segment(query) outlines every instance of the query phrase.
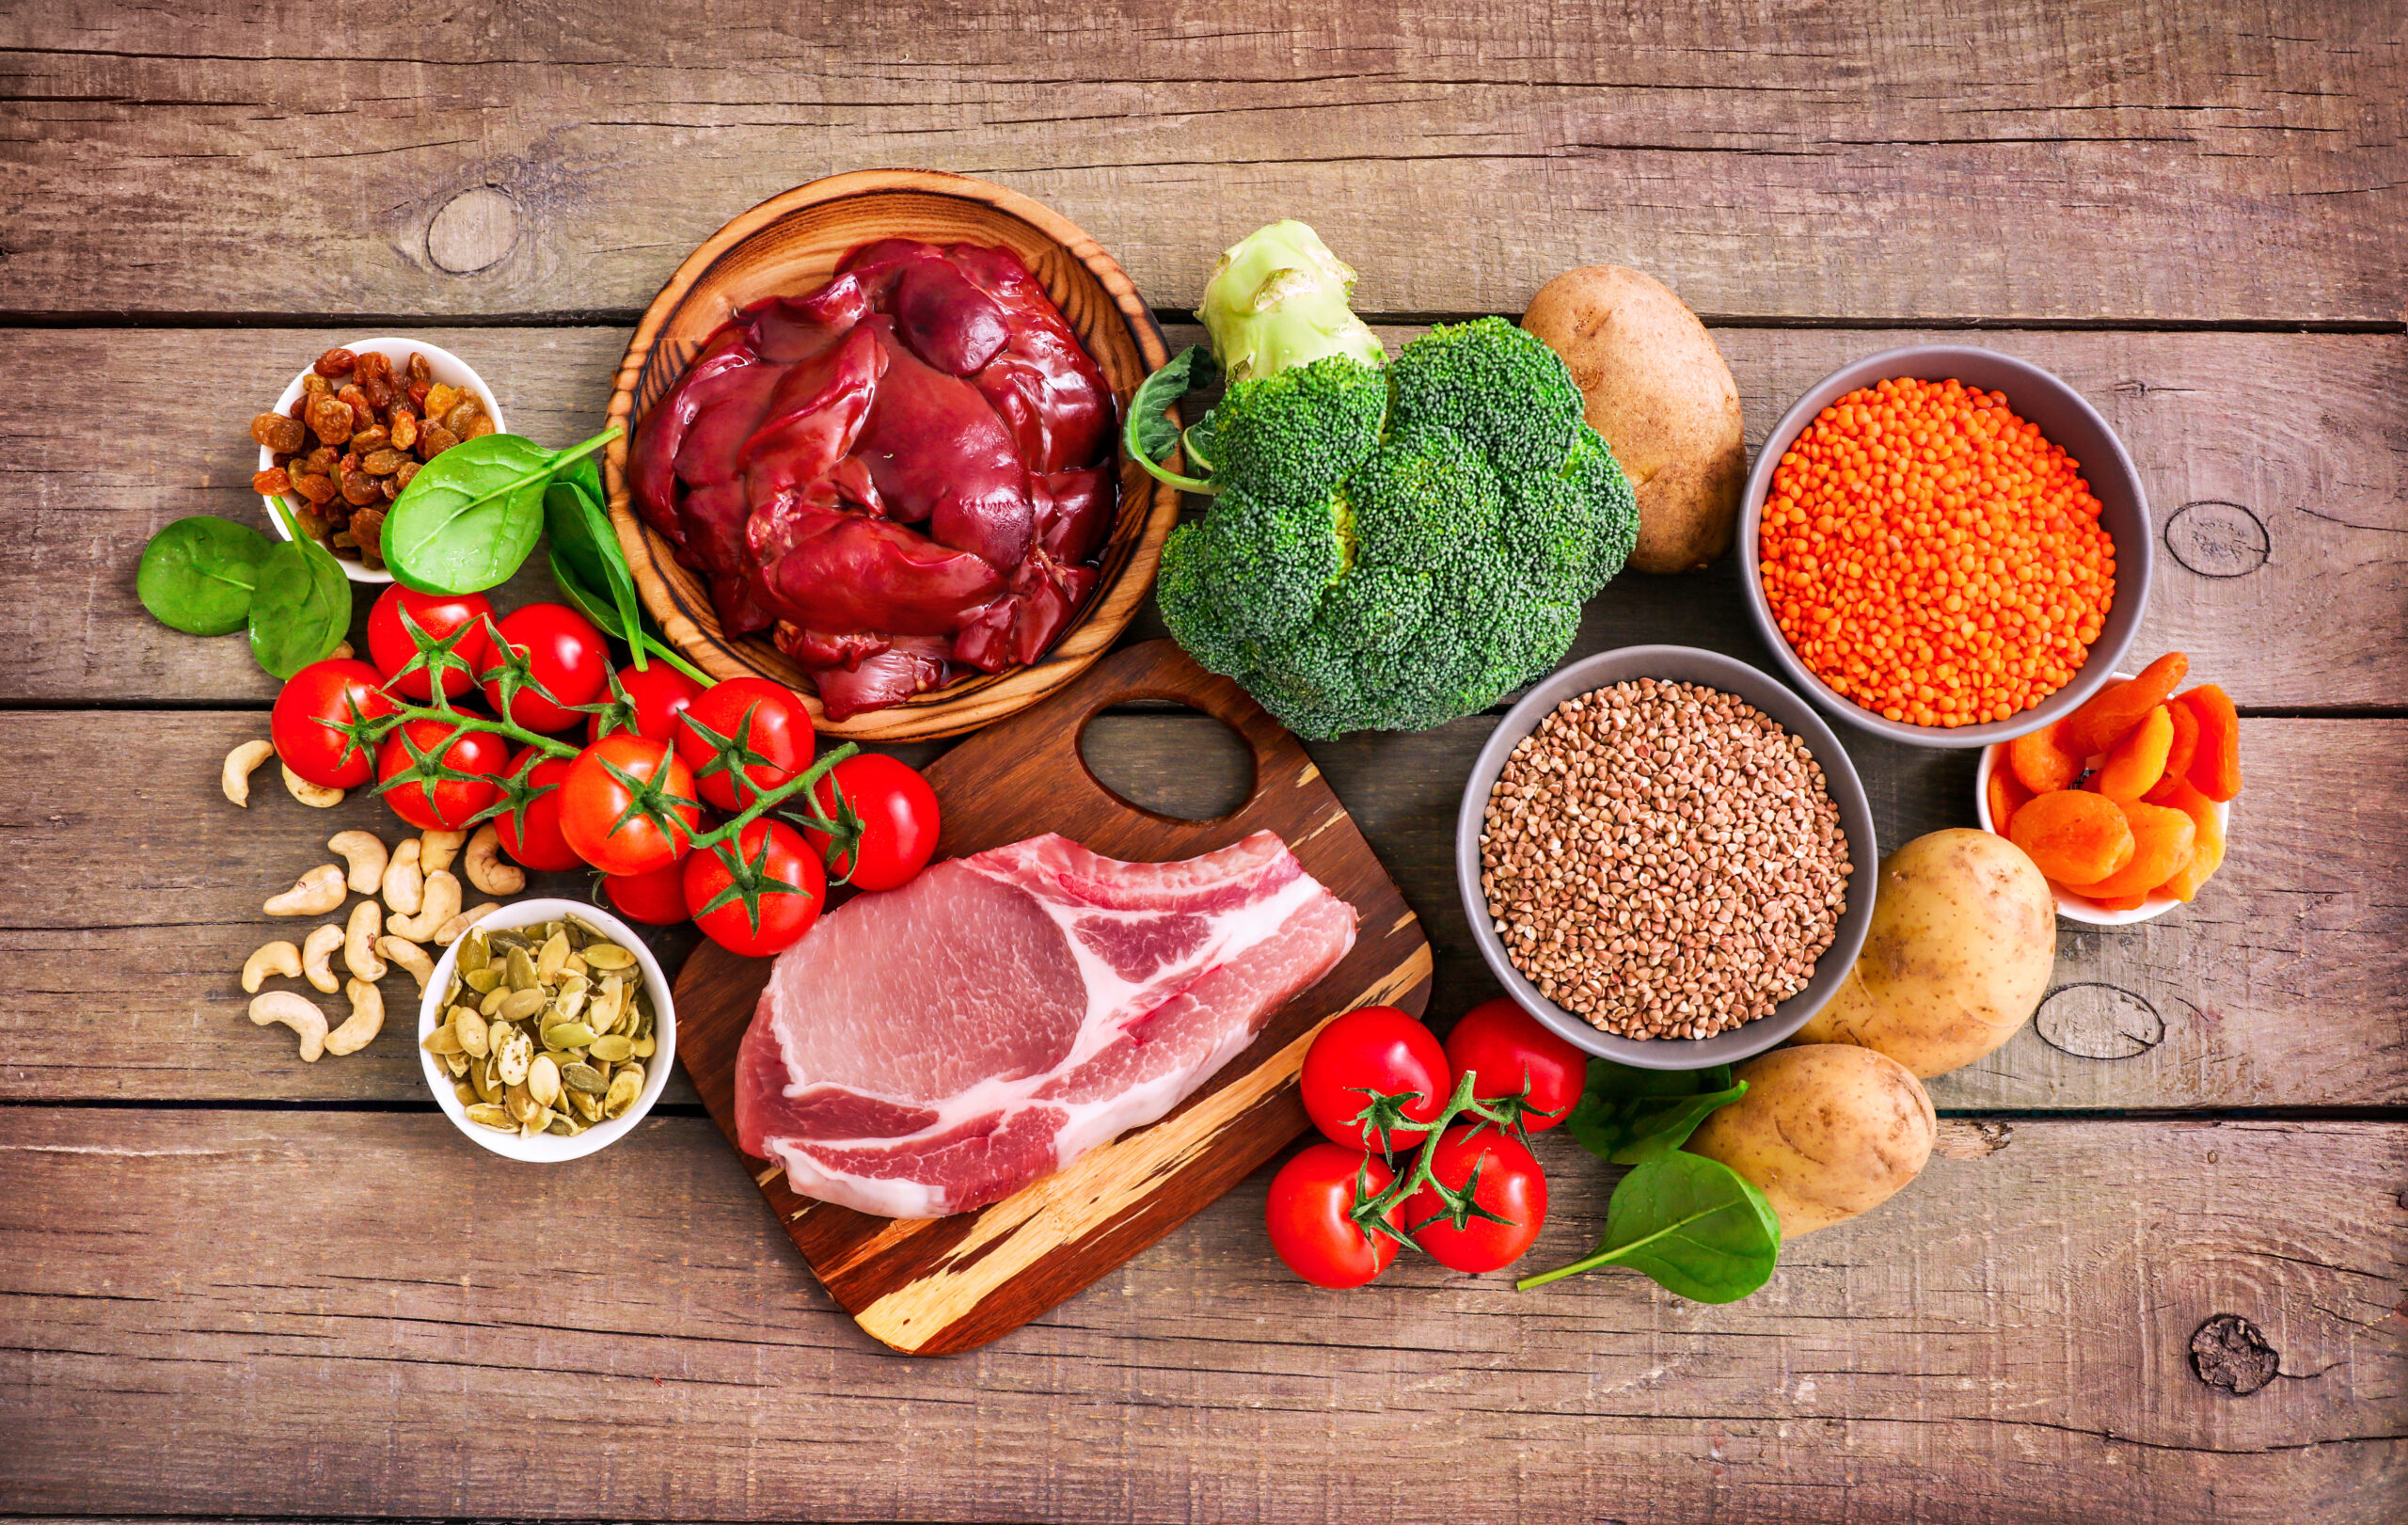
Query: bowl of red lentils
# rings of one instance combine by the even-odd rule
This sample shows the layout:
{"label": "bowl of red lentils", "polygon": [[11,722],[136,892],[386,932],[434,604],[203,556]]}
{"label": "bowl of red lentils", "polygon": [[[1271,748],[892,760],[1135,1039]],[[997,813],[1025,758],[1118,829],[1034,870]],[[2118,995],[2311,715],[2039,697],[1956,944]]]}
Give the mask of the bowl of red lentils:
{"label": "bowl of red lentils", "polygon": [[2149,586],[2152,540],[2143,485],[2114,430],[2079,392],[2052,373],[2005,354],[1965,345],[1916,345],[1874,355],[1833,373],[1798,399],[1773,428],[1747,480],[1737,534],[1749,607],[1759,631],[1787,677],[1829,714],[1892,739],[1925,746],[1972,747],[2010,739],[2069,713],[2107,680],[2137,631]]}
{"label": "bowl of red lentils", "polygon": [[1737,1061],[1780,1044],[1828,1003],[1856,961],[1871,920],[1877,850],[1870,802],[1833,729],[1777,677],[1728,656],[1686,646],[1625,647],[1571,663],[1531,688],[1501,721],[1471,768],[1457,823],[1457,882],[1476,945],[1505,992],[1546,1026],[1586,1052],[1640,1068],[1684,1071]]}

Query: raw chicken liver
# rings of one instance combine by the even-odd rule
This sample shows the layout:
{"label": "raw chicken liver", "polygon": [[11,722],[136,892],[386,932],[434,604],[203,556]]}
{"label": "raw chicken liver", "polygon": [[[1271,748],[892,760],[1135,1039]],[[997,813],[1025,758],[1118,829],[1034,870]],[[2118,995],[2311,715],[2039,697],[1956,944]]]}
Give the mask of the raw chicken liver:
{"label": "raw chicken liver", "polygon": [[852,252],[830,284],[805,299],[771,298],[736,314],[639,423],[629,457],[636,507],[709,582],[723,628],[735,635],[770,629],[779,647],[811,672],[832,719],[895,704],[968,668],[992,672],[1039,657],[1091,596],[1115,506],[1113,395],[1052,300],[1022,263],[1006,250],[882,239]]}

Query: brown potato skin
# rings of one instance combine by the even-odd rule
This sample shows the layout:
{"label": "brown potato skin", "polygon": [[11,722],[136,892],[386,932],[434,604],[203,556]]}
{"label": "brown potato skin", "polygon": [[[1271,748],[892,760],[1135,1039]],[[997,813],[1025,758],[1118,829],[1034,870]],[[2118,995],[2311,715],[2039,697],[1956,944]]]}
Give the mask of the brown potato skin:
{"label": "brown potato skin", "polygon": [[1669,288],[1641,271],[1603,264],[1567,271],[1539,289],[1521,324],[1559,353],[1584,396],[1586,420],[1606,440],[1636,490],[1640,526],[1627,566],[1649,574],[1680,572],[1704,566],[1729,549],[1747,470],[1739,399],[1730,371],[1703,325]]}
{"label": "brown potato skin", "polygon": [[1875,879],[1876,901],[1868,934],[1857,961],[1829,1004],[1800,1028],[1794,1041],[1806,1044],[1851,1043],[1880,1051],[1925,1079],[1957,1069],[1996,1050],[2028,1021],[2050,985],[2055,954],[2055,904],[2047,881],[2021,850],[1993,833],[1952,828],[1912,840],[1884,859]]}
{"label": "brown potato skin", "polygon": [[1904,1066],[1872,1050],[1845,1044],[1782,1047],[1735,1066],[1734,1074],[1750,1088],[1742,1099],[1713,1113],[1684,1147],[1724,1164],[1763,1191],[1780,1220],[1784,1240],[1844,1221],[1882,1202],[1916,1177],[1927,1161],[1936,1136],[1936,1114],[1923,1086]]}

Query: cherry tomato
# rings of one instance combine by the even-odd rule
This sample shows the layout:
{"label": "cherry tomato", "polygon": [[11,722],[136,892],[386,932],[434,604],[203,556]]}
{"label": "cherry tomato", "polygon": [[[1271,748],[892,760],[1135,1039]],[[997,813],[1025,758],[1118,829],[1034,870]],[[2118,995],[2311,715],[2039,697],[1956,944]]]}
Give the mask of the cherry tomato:
{"label": "cherry tomato", "polygon": [[[428,596],[394,583],[375,601],[366,625],[370,654],[392,693],[422,703],[433,696],[432,668],[441,668],[447,698],[467,693],[490,661],[490,624],[494,607],[483,594]],[[410,626],[439,649],[422,653]]]}
{"label": "cherry tomato", "polygon": [[1460,1019],[1445,1041],[1445,1054],[1456,1076],[1469,1070],[1478,1075],[1473,1095],[1483,1102],[1522,1094],[1522,1125],[1526,1132],[1541,1132],[1565,1120],[1586,1087],[1587,1055],[1549,1030],[1509,997],[1497,997],[1474,1008]]}
{"label": "cherry tomato", "polygon": [[1538,1237],[1545,1218],[1547,1196],[1545,1173],[1523,1143],[1489,1125],[1456,1124],[1444,1133],[1432,1158],[1432,1173],[1450,1191],[1459,1191],[1478,1172],[1472,1199],[1481,1209],[1506,1219],[1503,1223],[1470,1215],[1457,1227],[1434,1189],[1425,1184],[1403,1204],[1403,1219],[1418,1244],[1442,1264],[1460,1272],[1476,1273],[1497,1269],[1518,1260]]}
{"label": "cherry tomato", "polygon": [[[764,677],[742,677],[722,681],[704,691],[688,707],[674,741],[679,755],[693,771],[705,800],[722,810],[736,811],[750,803],[756,793],[783,784],[808,767],[816,753],[816,739],[808,710],[800,694]],[[739,770],[746,786],[739,792],[737,778]]]}
{"label": "cherry tomato", "polygon": [[[1301,1074],[1302,1096],[1311,1119],[1326,1138],[1352,1149],[1401,1156],[1417,1147],[1428,1129],[1408,1124],[1431,1122],[1442,1112],[1450,1091],[1446,1056],[1436,1038],[1416,1018],[1393,1007],[1368,1007],[1341,1015],[1322,1029],[1306,1055]],[[1360,1114],[1377,1104],[1368,1093],[1416,1093],[1412,1099],[1382,1108],[1386,1115],[1375,1122],[1363,1120]]]}
{"label": "cherry tomato", "polygon": [[[561,830],[564,838],[585,862],[608,874],[640,874],[674,864],[689,851],[701,817],[689,770],[669,743],[621,733],[590,744],[577,756],[562,785]],[[639,787],[652,793],[652,815],[629,811],[638,802]]]}
{"label": "cherry tomato", "polygon": [[503,775],[525,787],[541,791],[531,799],[505,810],[493,819],[503,850],[515,861],[530,868],[557,871],[582,867],[583,862],[560,830],[563,798],[561,787],[571,770],[573,759],[551,756],[528,746],[513,755]]}
{"label": "cherry tomato", "polygon": [[[776,954],[799,940],[815,924],[826,901],[826,880],[820,863],[793,827],[764,818],[746,826],[732,844],[689,855],[683,863],[684,904],[705,935],[742,957],[764,957]],[[735,851],[740,866],[732,867],[723,853]]]}
{"label": "cherry tomato", "polygon": [[301,669],[280,690],[271,715],[271,734],[277,756],[302,779],[321,786],[349,788],[367,783],[375,773],[375,748],[359,744],[338,726],[388,715],[399,707],[381,687],[382,675],[367,663],[349,659],[325,659]]}
{"label": "cherry tomato", "polygon": [[[1354,1288],[1374,1279],[1392,1262],[1400,1247],[1400,1239],[1364,1231],[1348,1215],[1364,1193],[1374,1198],[1394,1181],[1392,1170],[1380,1159],[1327,1141],[1312,1142],[1282,1167],[1270,1184],[1264,1214],[1273,1249],[1291,1272],[1314,1285],[1331,1289]],[[1384,1221],[1396,1226],[1399,1209],[1392,1207]]]}
{"label": "cherry tomato", "polygon": [[[495,712],[530,730],[549,733],[576,725],[581,715],[572,707],[594,702],[605,692],[610,672],[609,648],[599,630],[578,612],[559,603],[535,603],[520,608],[499,620],[482,691]],[[506,669],[519,669],[515,682]]]}
{"label": "cherry tomato", "polygon": [[423,830],[460,830],[501,795],[499,786],[491,779],[505,770],[511,745],[493,732],[465,728],[446,745],[455,727],[452,723],[435,720],[406,721],[382,742],[376,761],[379,783],[413,771],[420,754],[431,763],[471,776],[465,778],[438,778],[430,789],[423,779],[398,785],[383,793],[386,802],[405,821]]}
{"label": "cherry tomato", "polygon": [[684,729],[678,719],[703,691],[691,678],[657,659],[642,670],[624,666],[616,672],[617,689],[610,710],[598,711],[588,717],[588,741],[600,739],[604,734],[629,731],[656,740],[673,740]]}
{"label": "cherry tomato", "polygon": [[889,755],[864,753],[843,760],[810,789],[819,815],[844,828],[837,835],[805,831],[813,848],[826,859],[832,876],[863,890],[893,890],[912,878],[926,866],[936,846],[940,829],[940,813],[935,793],[919,772]]}
{"label": "cherry tomato", "polygon": [[604,892],[619,913],[634,921],[651,925],[673,925],[688,920],[683,864],[673,863],[642,874],[604,876]]}

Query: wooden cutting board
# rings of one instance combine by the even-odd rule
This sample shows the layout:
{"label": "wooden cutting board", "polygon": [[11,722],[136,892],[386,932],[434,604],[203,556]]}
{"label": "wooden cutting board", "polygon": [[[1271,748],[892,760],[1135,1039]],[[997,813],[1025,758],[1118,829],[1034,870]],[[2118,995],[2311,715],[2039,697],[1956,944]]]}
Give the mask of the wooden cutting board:
{"label": "wooden cutting board", "polygon": [[[1432,953],[1418,920],[1300,743],[1231,682],[1201,669],[1170,641],[1149,642],[1111,654],[1047,700],[967,739],[927,769],[944,810],[939,857],[961,856],[1053,831],[1124,861],[1167,861],[1199,855],[1265,828],[1278,834],[1312,875],[1358,912],[1357,943],[1334,971],[1275,1015],[1256,1041],[1164,1119],[1088,1153],[1069,1168],[980,1212],[927,1221],[880,1218],[796,1195],[780,1167],[745,1155],[758,1186],[823,1285],[871,1336],[906,1354],[943,1355],[972,1349],[1020,1326],[1128,1261],[1271,1158],[1308,1125],[1293,1082],[1311,1034],[1331,1017],[1362,1005],[1389,1004],[1419,1014],[1430,993]],[[1252,793],[1233,814],[1210,821],[1180,820],[1141,809],[1109,792],[1084,765],[1078,740],[1089,718],[1112,705],[1145,700],[1175,701],[1220,719],[1248,743],[1256,770]],[[737,1050],[771,965],[703,944],[675,980],[679,1058],[734,1148],[733,1078]]]}

